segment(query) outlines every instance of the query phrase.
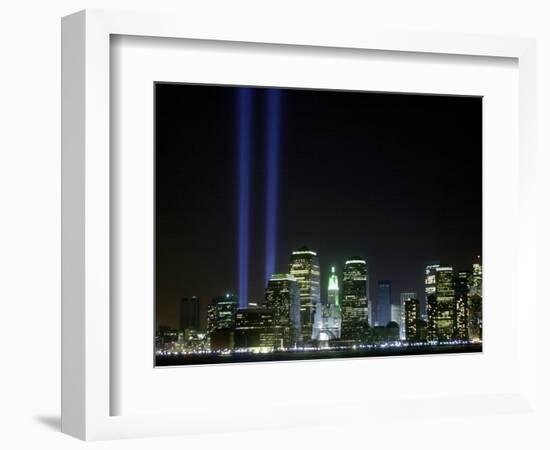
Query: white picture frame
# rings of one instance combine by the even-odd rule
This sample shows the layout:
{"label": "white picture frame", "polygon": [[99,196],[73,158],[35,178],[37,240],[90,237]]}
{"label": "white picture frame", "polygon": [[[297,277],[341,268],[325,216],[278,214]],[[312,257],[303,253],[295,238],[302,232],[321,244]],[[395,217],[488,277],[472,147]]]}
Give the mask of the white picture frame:
{"label": "white picture frame", "polygon": [[[111,379],[111,336],[116,326],[111,320],[111,298],[110,261],[111,256],[110,127],[111,92],[110,87],[110,43],[112,35],[154,37],[265,44],[281,44],[338,49],[360,49],[381,51],[511,58],[517,60],[519,83],[519,190],[518,240],[512,242],[517,263],[518,282],[525,286],[523,304],[536,310],[536,292],[529,282],[536,250],[534,197],[535,119],[535,43],[533,39],[521,38],[430,33],[426,34],[379,30],[353,30],[335,35],[328,31],[313,35],[305,29],[277,29],[257,23],[237,28],[221,23],[212,28],[189,17],[176,17],[167,15],[88,10],[65,17],[62,23],[62,147],[62,414],[62,431],[85,440],[169,435],[224,429],[255,429],[258,425],[251,421],[238,425],[235,420],[228,421],[226,428],[217,419],[206,423],[199,417],[194,419],[185,414],[158,414],[112,415],[112,390],[116,388]],[[532,348],[520,350],[520,378],[517,391],[504,393],[485,400],[489,411],[503,402],[520,411],[536,407],[536,354]],[[311,424],[308,420],[300,421],[314,406],[305,404],[297,415],[278,422],[273,426]],[[365,419],[375,414],[364,403],[351,406],[349,414]],[[525,327],[526,321],[520,321],[521,333],[528,338],[536,335],[535,327]]]}

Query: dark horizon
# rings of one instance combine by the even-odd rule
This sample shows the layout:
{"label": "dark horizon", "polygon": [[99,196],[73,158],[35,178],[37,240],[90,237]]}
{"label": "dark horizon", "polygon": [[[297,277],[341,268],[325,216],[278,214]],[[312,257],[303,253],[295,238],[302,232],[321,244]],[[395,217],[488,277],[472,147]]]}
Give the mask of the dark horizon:
{"label": "dark horizon", "polygon": [[[482,221],[482,98],[476,97],[280,89],[280,106],[278,218],[276,272],[288,272],[289,252],[305,244],[318,253],[321,265],[322,297],[326,294],[327,273],[334,264],[340,272],[346,258],[357,255],[367,260],[370,282],[370,298],[375,298],[378,280],[391,280],[392,300],[396,302],[400,292],[413,291],[423,300],[423,271],[427,261],[438,260],[457,269],[470,269],[475,256],[481,255]],[[176,84],[155,84],[156,111],[156,315],[158,324],[176,326],[179,319],[177,305],[179,298],[195,296],[201,298],[203,323],[206,306],[213,297],[238,290],[237,247],[237,87]],[[251,88],[251,163],[249,300],[261,302],[263,298],[265,259],[265,218],[266,150],[268,114],[268,88]]]}

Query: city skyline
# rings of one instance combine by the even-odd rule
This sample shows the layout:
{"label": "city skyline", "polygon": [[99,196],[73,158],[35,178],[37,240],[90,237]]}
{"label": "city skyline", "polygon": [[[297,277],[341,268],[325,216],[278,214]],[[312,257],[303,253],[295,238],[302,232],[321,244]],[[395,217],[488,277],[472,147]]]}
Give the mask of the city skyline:
{"label": "city skyline", "polygon": [[208,305],[207,327],[199,325],[199,303],[196,297],[182,299],[180,303],[180,328],[176,329],[160,326],[156,334],[156,353],[157,365],[207,364],[225,362],[249,362],[263,360],[302,359],[337,357],[343,353],[347,356],[382,356],[386,354],[410,354],[481,351],[482,335],[482,265],[480,257],[473,258],[471,268],[458,270],[449,265],[431,262],[425,266],[424,293],[428,307],[425,317],[421,312],[419,295],[411,292],[400,292],[400,302],[393,302],[390,296],[391,280],[378,281],[377,308],[368,308],[368,268],[366,260],[357,255],[347,258],[341,271],[337,271],[335,266],[330,267],[327,285],[318,289],[313,282],[315,295],[311,296],[312,282],[319,278],[318,256],[314,249],[303,246],[289,254],[290,273],[277,273],[269,275],[263,302],[242,304],[236,295],[229,293],[214,298]]}
{"label": "city skyline", "polygon": [[[177,327],[184,322],[180,309],[187,298],[192,298],[186,309],[197,308],[200,328],[207,327],[210,300],[228,293],[238,299],[241,309],[250,303],[262,305],[272,274],[288,274],[297,279],[300,302],[300,335],[332,339],[345,328],[353,335],[362,336],[364,317],[369,310],[369,325],[374,327],[373,317],[379,313],[382,322],[403,322],[404,301],[400,293],[418,293],[419,313],[426,317],[428,303],[425,288],[426,266],[435,261],[452,264],[458,270],[471,268],[472,258],[482,254],[481,97],[380,93],[349,91],[155,83],[155,327]],[[347,293],[325,292],[333,273]],[[378,301],[379,282],[388,281],[383,302]],[[356,263],[346,268],[347,260],[364,261],[364,269]],[[434,277],[439,279],[445,275],[434,265]],[[243,314],[242,321],[261,319]],[[314,307],[321,302],[326,304],[322,312]],[[436,309],[445,317],[441,304]],[[411,314],[417,306],[408,304]]]}

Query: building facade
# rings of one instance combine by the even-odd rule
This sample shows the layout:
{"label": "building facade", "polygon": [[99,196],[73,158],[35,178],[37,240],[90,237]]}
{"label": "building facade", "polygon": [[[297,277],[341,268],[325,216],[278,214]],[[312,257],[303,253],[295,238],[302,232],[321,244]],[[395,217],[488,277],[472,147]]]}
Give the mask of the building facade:
{"label": "building facade", "polygon": [[338,279],[334,266],[332,267],[328,282],[327,297],[327,301],[319,304],[315,311],[312,339],[317,342],[320,346],[327,346],[330,340],[341,339],[341,331],[342,321],[340,299],[340,293]]}
{"label": "building facade", "polygon": [[226,295],[214,298],[208,307],[207,312],[207,330],[210,341],[210,346],[211,350],[219,350],[230,349],[234,347],[233,335],[235,324],[235,318],[236,312],[239,306],[239,301],[237,296],[233,294],[227,293]]}
{"label": "building facade", "polygon": [[236,349],[245,349],[255,351],[271,350],[279,346],[282,338],[275,328],[273,313],[270,309],[263,307],[249,307],[236,309],[235,324],[234,341]]}
{"label": "building facade", "polygon": [[403,325],[404,335],[404,339],[410,342],[416,342],[420,341],[421,337],[420,322],[420,305],[419,300],[413,297],[408,297],[403,301],[404,321]]}
{"label": "building facade", "polygon": [[379,280],[378,285],[376,307],[376,312],[374,320],[376,326],[386,326],[391,320],[391,282],[388,280]]}
{"label": "building facade", "polygon": [[194,296],[193,297],[180,299],[180,309],[179,311],[180,315],[179,328],[182,333],[189,329],[196,331],[200,329],[200,302],[198,297]]}
{"label": "building facade", "polygon": [[290,260],[290,265],[289,272],[296,280],[299,286],[300,306],[300,319],[302,331],[301,333],[303,341],[306,343],[312,339],[313,335],[313,328],[315,309],[320,303],[320,268],[317,253],[304,246],[292,252]]}
{"label": "building facade", "polygon": [[368,278],[367,265],[364,259],[357,257],[353,257],[348,259],[345,263],[342,275],[342,297],[341,301],[342,319],[342,323],[341,338],[352,343],[359,343],[365,341],[368,331],[369,318],[368,299]]}
{"label": "building facade", "polygon": [[430,293],[428,297],[428,339],[431,341],[437,341],[441,342],[455,339],[456,310],[454,273],[452,267],[440,266],[436,268],[435,283],[435,293]]}
{"label": "building facade", "polygon": [[[400,327],[400,339],[406,339],[406,326],[405,324],[406,320],[405,313],[406,315],[405,307],[405,303],[407,300],[416,299],[418,300],[417,294],[414,292],[402,292],[400,295],[400,310],[401,314],[399,323]],[[420,315],[419,315],[418,319],[420,319]],[[419,304],[420,306],[420,301]],[[420,314],[420,310],[419,313]]]}
{"label": "building facade", "polygon": [[424,294],[424,299],[423,306],[421,303],[421,315],[427,315],[428,304],[428,300],[429,296],[434,295],[436,291],[436,273],[437,269],[440,265],[439,261],[434,261],[427,264],[425,269],[424,286],[425,291]]}
{"label": "building facade", "polygon": [[281,347],[286,348],[297,346],[302,344],[300,314],[300,299],[298,282],[291,274],[273,274],[268,282],[265,294],[264,306],[272,311],[273,315],[273,324],[277,332],[281,334],[282,338]]}
{"label": "building facade", "polygon": [[455,306],[456,310],[455,315],[455,338],[459,340],[466,341],[468,340],[468,327],[467,318],[468,298],[472,273],[469,271],[459,271],[456,276],[455,285]]}
{"label": "building facade", "polygon": [[473,265],[472,275],[470,285],[468,296],[467,317],[468,336],[471,341],[481,341],[483,336],[482,335],[482,269],[481,258],[477,257]]}

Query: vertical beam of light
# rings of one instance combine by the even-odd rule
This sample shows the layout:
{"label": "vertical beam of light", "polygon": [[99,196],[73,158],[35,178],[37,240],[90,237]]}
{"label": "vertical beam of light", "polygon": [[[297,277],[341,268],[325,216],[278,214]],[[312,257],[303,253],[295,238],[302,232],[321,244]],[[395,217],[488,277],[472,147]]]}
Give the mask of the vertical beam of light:
{"label": "vertical beam of light", "polygon": [[280,100],[281,94],[279,89],[270,89],[267,94],[267,130],[266,161],[266,191],[265,208],[266,212],[265,233],[265,280],[266,286],[270,277],[275,271],[276,266],[278,211],[279,158],[280,136]]}
{"label": "vertical beam of light", "polygon": [[248,303],[249,248],[250,195],[250,171],[251,149],[251,123],[252,93],[251,89],[245,88],[239,88],[237,93],[238,113],[237,118],[238,122],[237,127],[238,169],[238,273],[239,301],[241,307],[246,307]]}

